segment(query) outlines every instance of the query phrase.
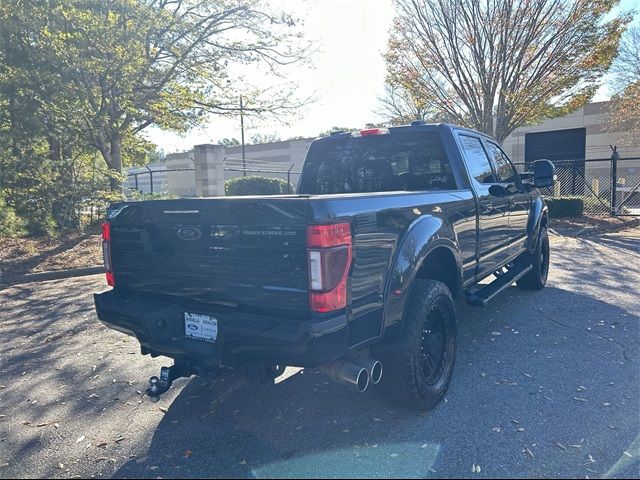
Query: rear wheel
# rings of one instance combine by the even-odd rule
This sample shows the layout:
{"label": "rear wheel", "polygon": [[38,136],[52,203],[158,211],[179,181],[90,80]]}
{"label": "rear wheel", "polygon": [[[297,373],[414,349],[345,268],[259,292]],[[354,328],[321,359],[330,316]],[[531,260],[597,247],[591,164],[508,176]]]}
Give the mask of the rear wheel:
{"label": "rear wheel", "polygon": [[524,252],[518,259],[519,264],[525,266],[532,265],[532,270],[516,282],[518,287],[523,289],[538,290],[544,288],[547,281],[549,270],[550,249],[547,229],[543,226],[540,231],[539,238],[534,253]]}
{"label": "rear wheel", "polygon": [[457,345],[456,317],[454,303],[449,289],[442,282],[430,280],[416,280],[407,307],[403,321],[404,329],[399,342],[383,354],[383,363],[385,371],[381,384],[385,391],[386,396],[423,409],[432,409],[442,400],[450,383],[454,367]]}

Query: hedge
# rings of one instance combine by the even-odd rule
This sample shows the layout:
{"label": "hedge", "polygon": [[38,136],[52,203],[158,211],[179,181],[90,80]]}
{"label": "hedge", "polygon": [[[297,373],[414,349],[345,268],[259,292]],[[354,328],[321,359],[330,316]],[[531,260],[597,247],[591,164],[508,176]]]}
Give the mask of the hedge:
{"label": "hedge", "polygon": [[582,216],[584,211],[584,200],[580,197],[546,197],[545,200],[549,210],[549,217],[552,218],[573,217]]}
{"label": "hedge", "polygon": [[225,181],[225,195],[230,196],[265,195],[278,195],[282,194],[293,193],[293,187],[289,191],[287,181],[277,178],[254,176],[247,176],[230,179]]}
{"label": "hedge", "polygon": [[26,222],[16,214],[15,210],[7,205],[2,195],[0,193],[0,237],[16,237],[26,235]]}

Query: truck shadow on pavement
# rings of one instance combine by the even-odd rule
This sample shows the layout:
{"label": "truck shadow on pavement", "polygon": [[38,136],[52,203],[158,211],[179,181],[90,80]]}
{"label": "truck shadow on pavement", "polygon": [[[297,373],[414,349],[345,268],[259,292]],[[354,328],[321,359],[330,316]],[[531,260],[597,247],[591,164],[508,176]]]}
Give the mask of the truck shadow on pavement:
{"label": "truck shadow on pavement", "polygon": [[[446,400],[432,412],[415,413],[380,400],[374,390],[361,395],[312,372],[300,373],[273,387],[251,387],[234,378],[214,380],[195,378],[188,382],[170,406],[152,438],[145,457],[130,460],[115,473],[115,477],[380,477],[471,476],[472,464],[482,465],[482,472],[494,476],[567,476],[602,475],[621,458],[640,430],[637,413],[640,408],[639,361],[640,317],[616,306],[584,295],[550,286],[542,292],[528,292],[512,288],[484,309],[459,305],[459,353],[454,378]],[[637,459],[624,464],[627,474],[637,473]]]}

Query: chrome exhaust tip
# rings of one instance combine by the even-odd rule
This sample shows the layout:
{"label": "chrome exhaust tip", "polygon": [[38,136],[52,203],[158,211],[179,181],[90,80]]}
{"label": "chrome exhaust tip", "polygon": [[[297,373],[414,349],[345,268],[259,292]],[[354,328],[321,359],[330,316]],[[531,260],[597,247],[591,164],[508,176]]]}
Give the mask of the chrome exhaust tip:
{"label": "chrome exhaust tip", "polygon": [[355,386],[360,393],[365,392],[369,385],[369,371],[364,367],[345,360],[340,360],[331,364],[321,367],[320,371],[334,380],[349,386]]}
{"label": "chrome exhaust tip", "polygon": [[383,373],[383,367],[381,363],[377,360],[367,357],[357,357],[352,360],[355,364],[367,369],[369,374],[370,382],[375,385],[381,381]]}

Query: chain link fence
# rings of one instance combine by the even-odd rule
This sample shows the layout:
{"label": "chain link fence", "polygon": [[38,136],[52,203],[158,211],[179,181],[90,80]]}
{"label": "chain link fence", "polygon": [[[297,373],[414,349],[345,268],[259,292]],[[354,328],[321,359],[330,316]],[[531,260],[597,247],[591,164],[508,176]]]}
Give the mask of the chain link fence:
{"label": "chain link fence", "polygon": [[[540,189],[542,196],[559,198],[576,197],[583,199],[585,213],[594,216],[619,215],[640,215],[640,156],[630,158],[612,158],[557,160],[553,162],[556,168],[557,181],[553,187]],[[527,171],[532,167],[532,163],[516,163],[516,168],[521,172]]]}
{"label": "chain link fence", "polygon": [[[141,200],[170,194],[177,196],[194,196],[196,187],[188,191],[172,184],[172,178],[175,183],[176,174],[192,176],[195,185],[194,168],[164,168],[162,169],[141,169],[127,174],[127,180],[123,186],[125,196],[129,199],[137,199]],[[295,193],[301,171],[295,170],[295,164],[261,164],[250,163],[245,166],[228,163],[224,164],[225,180],[243,176],[262,176],[270,178],[278,178],[287,181],[289,193]],[[182,181],[181,183],[190,183]]]}
{"label": "chain link fence", "polygon": [[[640,216],[640,157],[617,158],[616,154],[611,158],[557,160],[553,162],[556,167],[557,181],[554,186],[541,189],[542,196],[559,198],[578,197],[583,200],[585,213],[594,216]],[[237,165],[232,162],[226,162],[224,167],[226,179],[244,175],[257,175],[280,178],[287,181],[294,192],[300,172],[294,170],[294,164],[289,165],[285,168],[274,165],[250,163],[249,165]],[[171,172],[192,175],[193,169],[165,169],[160,171],[146,170],[129,174],[128,185],[133,192],[163,193],[167,188],[167,174]],[[514,164],[519,172],[527,172],[532,166],[532,162]]]}
{"label": "chain link fence", "polygon": [[614,173],[616,186],[614,200],[616,215],[623,216],[640,216],[640,157],[634,158],[621,158],[614,161]]}

